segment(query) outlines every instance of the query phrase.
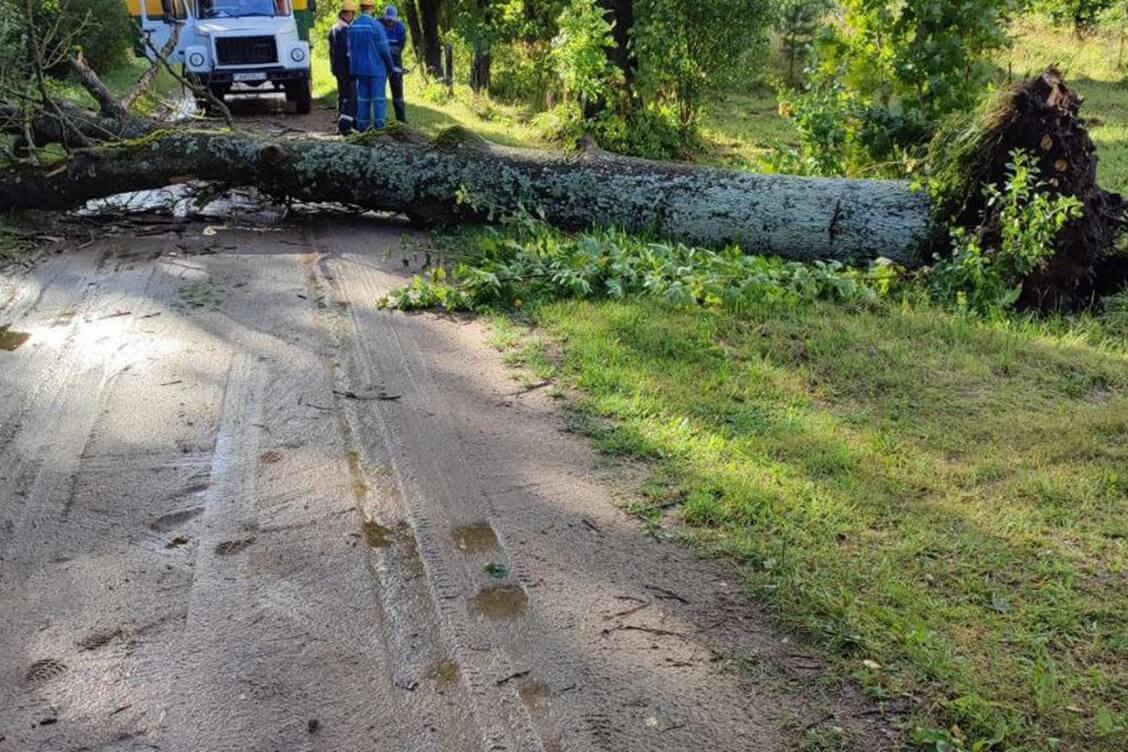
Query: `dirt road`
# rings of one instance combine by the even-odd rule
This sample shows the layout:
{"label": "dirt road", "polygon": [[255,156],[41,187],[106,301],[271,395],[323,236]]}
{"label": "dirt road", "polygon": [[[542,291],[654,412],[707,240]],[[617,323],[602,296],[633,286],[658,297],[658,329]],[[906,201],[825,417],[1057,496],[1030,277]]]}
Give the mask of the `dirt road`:
{"label": "dirt road", "polygon": [[209,239],[190,229],[204,255],[184,255],[175,236],[103,240],[82,251],[54,257],[26,274],[0,276],[0,325],[7,324],[0,359],[0,750],[357,750],[786,750],[824,738],[880,750],[890,737],[874,707],[830,682],[800,644],[773,629],[727,569],[645,536],[615,502],[625,473],[593,455],[538,390],[523,392],[487,345],[480,324],[454,318],[379,312],[375,301],[419,264],[401,251],[399,226],[323,219],[264,232],[222,231]]}

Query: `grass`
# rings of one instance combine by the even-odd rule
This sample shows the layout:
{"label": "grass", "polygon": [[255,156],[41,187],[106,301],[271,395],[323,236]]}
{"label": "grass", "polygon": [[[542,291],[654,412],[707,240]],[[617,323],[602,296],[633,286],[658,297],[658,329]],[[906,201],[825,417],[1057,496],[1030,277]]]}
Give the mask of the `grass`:
{"label": "grass", "polygon": [[[109,90],[120,97],[128,92],[150,65],[149,61],[131,56],[127,63],[108,72],[99,73],[99,77]],[[56,95],[85,107],[95,109],[98,105],[85,89],[73,79],[66,79],[61,81],[51,81],[53,89]],[[155,96],[167,98],[179,95],[179,83],[165,70],[157,75],[154,90]]]}
{"label": "grass", "polygon": [[[635,512],[692,540],[706,553],[741,560],[749,587],[774,607],[780,620],[811,635],[876,696],[910,698],[917,724],[955,724],[972,740],[1005,735],[1007,749],[1120,751],[1128,747],[1128,391],[1128,352],[1089,324],[981,323],[921,305],[860,310],[828,304],[794,308],[764,307],[742,314],[672,308],[653,300],[619,302],[562,302],[534,309],[533,320],[563,348],[555,375],[579,394],[574,410],[605,451],[650,459],[656,472]],[[510,359],[543,375],[547,368],[544,342]],[[511,329],[502,328],[497,343],[519,353]]]}
{"label": "grass", "polygon": [[[550,146],[542,140],[531,125],[531,113],[520,107],[501,103],[487,96],[474,94],[468,86],[456,85],[451,93],[442,84],[425,82],[421,72],[417,69],[405,75],[405,98],[407,102],[407,117],[412,128],[432,137],[453,126],[462,126],[495,143],[508,146],[531,148],[545,148]],[[337,99],[336,82],[330,73],[326,45],[318,45],[314,47],[313,68],[313,96],[324,107],[335,107]]]}
{"label": "grass", "polygon": [[1006,60],[1007,72],[1017,80],[1035,74],[1049,65],[1057,65],[1066,76],[1066,81],[1086,99],[1080,114],[1089,121],[1090,134],[1098,149],[1098,178],[1104,188],[1128,194],[1128,63],[1128,36],[1121,30],[1109,29],[1081,38],[1068,31],[1049,27],[1044,24],[1026,22],[1014,28],[1015,43]]}

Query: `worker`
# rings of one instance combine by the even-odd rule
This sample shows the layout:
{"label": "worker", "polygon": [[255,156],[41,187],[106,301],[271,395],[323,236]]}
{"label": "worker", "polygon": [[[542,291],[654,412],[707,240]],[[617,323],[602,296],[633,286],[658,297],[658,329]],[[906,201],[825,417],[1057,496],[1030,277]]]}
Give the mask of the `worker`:
{"label": "worker", "polygon": [[338,16],[338,21],[331,29],[328,36],[330,61],[332,75],[336,78],[338,94],[338,132],[342,135],[347,135],[354,129],[357,109],[356,96],[356,84],[350,72],[348,37],[348,28],[355,18],[357,10],[356,0],[343,0]]}
{"label": "worker", "polygon": [[388,75],[400,71],[393,60],[384,26],[374,18],[376,0],[360,0],[361,13],[348,28],[349,60],[350,73],[355,78],[357,89],[357,108],[356,127],[362,132],[372,128],[381,129],[385,126],[386,104],[386,80]]}
{"label": "worker", "polygon": [[394,62],[399,71],[389,74],[388,81],[391,89],[393,106],[396,120],[406,124],[406,109],[404,95],[403,66],[402,57],[406,42],[406,31],[403,23],[398,20],[398,13],[395,5],[388,5],[381,21],[385,29]]}

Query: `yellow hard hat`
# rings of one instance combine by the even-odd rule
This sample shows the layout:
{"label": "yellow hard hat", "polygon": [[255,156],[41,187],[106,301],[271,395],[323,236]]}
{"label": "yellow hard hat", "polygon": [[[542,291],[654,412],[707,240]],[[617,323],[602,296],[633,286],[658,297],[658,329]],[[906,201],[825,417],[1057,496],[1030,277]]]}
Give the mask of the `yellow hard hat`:
{"label": "yellow hard hat", "polygon": [[342,4],[341,2],[340,12],[351,12],[356,13],[358,10],[358,8],[356,0],[343,0]]}

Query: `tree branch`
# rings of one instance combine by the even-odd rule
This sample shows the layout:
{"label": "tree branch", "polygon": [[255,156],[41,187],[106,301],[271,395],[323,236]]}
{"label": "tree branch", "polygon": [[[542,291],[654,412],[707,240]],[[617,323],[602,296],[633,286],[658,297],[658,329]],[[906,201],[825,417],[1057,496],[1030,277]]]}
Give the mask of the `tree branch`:
{"label": "tree branch", "polygon": [[[146,70],[127,94],[121,100],[121,106],[127,110],[131,109],[135,101],[146,92],[175,49],[180,39],[182,24],[176,23],[173,27],[170,37],[157,53],[157,57],[152,61],[150,67]],[[152,49],[151,41],[146,37],[147,42]]]}

